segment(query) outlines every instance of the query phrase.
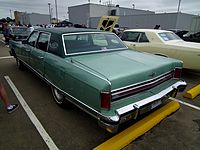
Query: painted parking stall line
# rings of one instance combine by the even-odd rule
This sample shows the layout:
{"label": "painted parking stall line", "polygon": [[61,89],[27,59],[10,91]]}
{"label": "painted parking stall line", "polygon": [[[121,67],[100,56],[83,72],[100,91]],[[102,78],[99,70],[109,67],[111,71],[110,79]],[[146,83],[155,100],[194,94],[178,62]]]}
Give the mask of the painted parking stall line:
{"label": "painted parking stall line", "polygon": [[200,107],[198,107],[194,105],[184,102],[175,98],[170,97],[169,99],[176,101],[182,104],[197,110],[200,110]]}
{"label": "painted parking stall line", "polygon": [[0,59],[6,59],[15,58],[12,56],[7,56],[3,57],[0,57]]}
{"label": "painted parking stall line", "polygon": [[4,77],[13,91],[21,105],[25,111],[29,118],[32,122],[43,139],[46,144],[49,148],[51,150],[58,150],[58,148],[51,138],[43,127],[42,125],[37,118],[28,105],[22,96],[19,92],[17,88],[16,88],[14,84],[9,77],[10,76],[4,76]]}

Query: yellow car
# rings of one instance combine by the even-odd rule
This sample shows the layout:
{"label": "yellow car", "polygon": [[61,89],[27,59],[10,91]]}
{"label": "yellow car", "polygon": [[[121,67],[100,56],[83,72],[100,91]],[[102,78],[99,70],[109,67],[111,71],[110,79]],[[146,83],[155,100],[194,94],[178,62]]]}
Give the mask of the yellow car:
{"label": "yellow car", "polygon": [[159,55],[167,57],[170,57],[182,60],[184,62],[184,66],[182,67],[189,69],[200,70],[200,43],[188,42],[187,42],[183,40],[174,33],[170,31],[163,30],[149,29],[128,29],[130,30],[125,30],[121,37],[121,39],[125,42],[128,47],[135,50],[142,51]]}

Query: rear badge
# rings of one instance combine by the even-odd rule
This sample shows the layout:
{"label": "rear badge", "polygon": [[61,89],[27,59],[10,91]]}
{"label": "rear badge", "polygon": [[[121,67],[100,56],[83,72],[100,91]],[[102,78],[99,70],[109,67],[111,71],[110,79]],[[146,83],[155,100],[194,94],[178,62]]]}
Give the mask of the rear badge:
{"label": "rear badge", "polygon": [[153,77],[157,74],[155,72],[151,72],[153,73],[148,76]]}

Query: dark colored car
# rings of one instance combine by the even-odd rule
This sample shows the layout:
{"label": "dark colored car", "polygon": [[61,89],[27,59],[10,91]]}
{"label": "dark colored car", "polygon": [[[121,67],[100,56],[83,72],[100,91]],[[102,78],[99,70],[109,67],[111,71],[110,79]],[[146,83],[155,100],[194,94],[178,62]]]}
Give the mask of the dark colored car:
{"label": "dark colored car", "polygon": [[17,27],[11,27],[10,30],[10,37],[12,40],[19,41],[26,39],[30,33],[29,34],[28,28],[23,26],[19,27],[15,26]]}

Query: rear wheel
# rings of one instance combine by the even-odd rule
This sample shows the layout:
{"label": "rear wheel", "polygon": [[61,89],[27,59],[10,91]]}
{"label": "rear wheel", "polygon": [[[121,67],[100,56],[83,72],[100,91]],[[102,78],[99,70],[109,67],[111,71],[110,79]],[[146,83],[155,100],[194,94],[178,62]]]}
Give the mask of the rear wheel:
{"label": "rear wheel", "polygon": [[55,101],[58,105],[62,107],[66,106],[66,100],[62,92],[60,91],[56,88],[52,86],[51,87],[52,93]]}

